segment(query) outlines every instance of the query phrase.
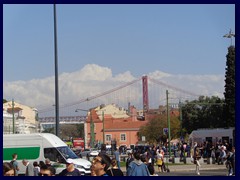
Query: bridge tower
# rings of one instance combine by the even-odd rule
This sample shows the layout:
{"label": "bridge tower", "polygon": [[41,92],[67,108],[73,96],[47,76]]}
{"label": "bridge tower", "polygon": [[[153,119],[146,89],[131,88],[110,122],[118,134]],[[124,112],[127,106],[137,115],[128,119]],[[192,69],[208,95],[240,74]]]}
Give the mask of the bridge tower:
{"label": "bridge tower", "polygon": [[144,113],[148,111],[149,109],[149,105],[148,90],[148,78],[147,76],[143,76],[142,79],[143,93],[143,111]]}

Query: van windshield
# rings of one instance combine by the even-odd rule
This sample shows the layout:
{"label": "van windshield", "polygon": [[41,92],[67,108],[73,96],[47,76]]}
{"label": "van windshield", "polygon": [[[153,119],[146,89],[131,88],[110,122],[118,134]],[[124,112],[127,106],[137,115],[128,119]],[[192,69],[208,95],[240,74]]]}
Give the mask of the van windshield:
{"label": "van windshield", "polygon": [[62,154],[65,159],[72,158],[70,159],[75,159],[79,157],[67,146],[63,146],[65,147],[57,147],[57,150]]}

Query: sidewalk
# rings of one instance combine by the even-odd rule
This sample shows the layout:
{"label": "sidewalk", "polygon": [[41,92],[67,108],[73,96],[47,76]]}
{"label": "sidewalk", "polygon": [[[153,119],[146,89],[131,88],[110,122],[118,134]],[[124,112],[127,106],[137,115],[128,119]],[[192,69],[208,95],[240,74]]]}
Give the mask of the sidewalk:
{"label": "sidewalk", "polygon": [[[168,165],[168,167],[170,170],[170,172],[179,171],[192,171],[196,170],[196,165],[194,164],[188,164],[178,165],[170,164],[172,165]],[[212,164],[208,164],[204,163],[205,164],[201,164],[200,169],[203,170],[209,170],[218,169],[227,170],[225,165]],[[157,166],[155,166],[155,169],[157,169]]]}
{"label": "sidewalk", "polygon": [[[168,166],[168,167],[170,171],[170,172],[185,171],[195,171],[196,169],[196,165],[194,164],[171,164],[171,162]],[[218,169],[227,170],[225,165],[212,164],[208,164],[204,163],[202,164],[201,165],[200,170],[211,170]],[[121,170],[124,172],[126,172],[126,167],[122,166],[124,167],[121,167]],[[159,168],[156,165],[154,167],[156,171]],[[167,165],[166,166],[167,168]]]}

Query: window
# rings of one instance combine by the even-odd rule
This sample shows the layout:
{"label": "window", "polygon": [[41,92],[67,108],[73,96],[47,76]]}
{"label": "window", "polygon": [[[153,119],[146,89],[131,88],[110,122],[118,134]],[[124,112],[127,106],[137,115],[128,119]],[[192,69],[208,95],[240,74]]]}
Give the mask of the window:
{"label": "window", "polygon": [[111,135],[107,134],[105,137],[106,142],[107,141],[111,141],[112,137]]}
{"label": "window", "polygon": [[126,134],[120,134],[120,137],[121,141],[126,141]]}

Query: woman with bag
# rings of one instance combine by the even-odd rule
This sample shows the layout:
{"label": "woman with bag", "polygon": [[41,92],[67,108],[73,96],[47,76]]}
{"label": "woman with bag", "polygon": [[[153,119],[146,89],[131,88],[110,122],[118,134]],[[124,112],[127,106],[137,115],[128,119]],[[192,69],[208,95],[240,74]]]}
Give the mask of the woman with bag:
{"label": "woman with bag", "polygon": [[156,159],[156,163],[158,167],[158,171],[160,172],[160,168],[162,173],[163,171],[163,154],[158,151],[160,150],[157,150],[156,155],[157,153],[156,157],[157,161]]}

